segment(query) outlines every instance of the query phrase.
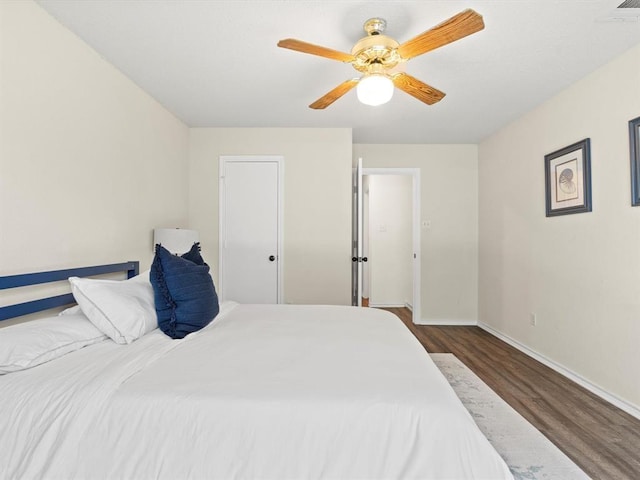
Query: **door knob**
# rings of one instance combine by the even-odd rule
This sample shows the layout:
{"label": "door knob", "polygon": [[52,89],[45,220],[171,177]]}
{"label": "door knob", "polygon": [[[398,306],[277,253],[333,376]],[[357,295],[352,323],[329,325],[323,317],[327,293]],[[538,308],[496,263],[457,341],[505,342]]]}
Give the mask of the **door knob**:
{"label": "door knob", "polygon": [[273,260],[274,262],[276,257],[274,255],[270,255],[272,256],[269,256],[269,261],[273,262]]}
{"label": "door knob", "polygon": [[368,260],[368,258],[367,257],[363,257],[362,260],[363,262],[367,262]]}
{"label": "door knob", "polygon": [[357,260],[357,257],[352,257],[352,262],[357,262],[358,258]]}

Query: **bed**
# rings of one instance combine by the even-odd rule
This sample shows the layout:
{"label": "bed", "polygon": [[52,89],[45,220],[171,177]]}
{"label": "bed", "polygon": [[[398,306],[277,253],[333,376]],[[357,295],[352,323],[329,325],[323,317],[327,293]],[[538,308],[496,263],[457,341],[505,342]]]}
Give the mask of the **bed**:
{"label": "bed", "polygon": [[[386,311],[341,306],[247,305],[230,302],[220,304],[220,313],[210,325],[177,341],[155,329],[124,346],[105,338],[57,358],[0,377],[0,478],[127,478],[316,479],[386,478],[491,479],[512,478],[506,465],[480,431],[424,349],[397,317]],[[36,306],[0,307],[0,318],[51,307],[51,299]],[[0,289],[12,287],[19,276],[0,278]],[[117,264],[132,277],[137,273],[137,264]],[[71,271],[65,270],[44,275],[59,280]],[[74,300],[67,297],[54,301],[59,306]],[[17,282],[22,285],[43,277],[31,277]],[[93,275],[89,268],[81,273]]]}

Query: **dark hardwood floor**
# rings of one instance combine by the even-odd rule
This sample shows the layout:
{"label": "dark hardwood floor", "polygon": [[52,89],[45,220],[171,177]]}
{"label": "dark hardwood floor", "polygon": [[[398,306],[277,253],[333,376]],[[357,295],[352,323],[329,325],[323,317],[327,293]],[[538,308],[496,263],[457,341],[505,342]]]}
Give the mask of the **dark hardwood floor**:
{"label": "dark hardwood floor", "polygon": [[640,479],[640,420],[615,407],[577,384],[478,327],[438,326],[419,326],[412,324],[410,311],[404,307],[387,309],[401,318],[429,353],[453,353],[490,387],[558,447],[592,478],[605,480]]}

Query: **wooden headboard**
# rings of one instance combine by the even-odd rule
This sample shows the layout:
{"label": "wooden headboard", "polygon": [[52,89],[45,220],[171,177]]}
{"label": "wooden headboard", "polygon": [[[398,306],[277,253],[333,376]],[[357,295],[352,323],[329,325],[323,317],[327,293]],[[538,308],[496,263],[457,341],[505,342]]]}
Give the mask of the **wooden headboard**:
{"label": "wooden headboard", "polygon": [[[0,290],[48,283],[66,280],[72,276],[83,277],[122,272],[127,272],[127,279],[139,274],[139,261],[129,261],[124,263],[111,264],[51,271],[31,273],[0,277]],[[18,304],[0,307],[0,321],[75,303],[72,293],[43,298]]]}

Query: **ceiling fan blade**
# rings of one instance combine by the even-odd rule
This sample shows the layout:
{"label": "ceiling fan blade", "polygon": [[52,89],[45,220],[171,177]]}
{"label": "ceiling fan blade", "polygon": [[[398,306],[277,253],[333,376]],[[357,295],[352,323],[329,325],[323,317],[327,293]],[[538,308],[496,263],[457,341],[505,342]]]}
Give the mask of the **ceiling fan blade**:
{"label": "ceiling fan blade", "polygon": [[328,48],[293,39],[286,39],[279,41],[277,45],[282,48],[286,48],[304,53],[311,54],[327,58],[344,62],[351,62],[356,59],[353,55]]}
{"label": "ceiling fan blade", "polygon": [[405,73],[397,73],[391,77],[394,84],[397,88],[411,95],[424,103],[431,105],[440,101],[446,94]]}
{"label": "ceiling fan blade", "polygon": [[481,15],[471,9],[467,9],[452,17],[429,30],[400,45],[397,50],[401,57],[405,59],[409,59],[433,50],[477,32],[484,28],[484,23]]}
{"label": "ceiling fan blade", "polygon": [[346,81],[339,85],[323,96],[308,106],[313,109],[323,109],[330,105],[338,99],[344,95],[357,85],[359,79],[355,78]]}

